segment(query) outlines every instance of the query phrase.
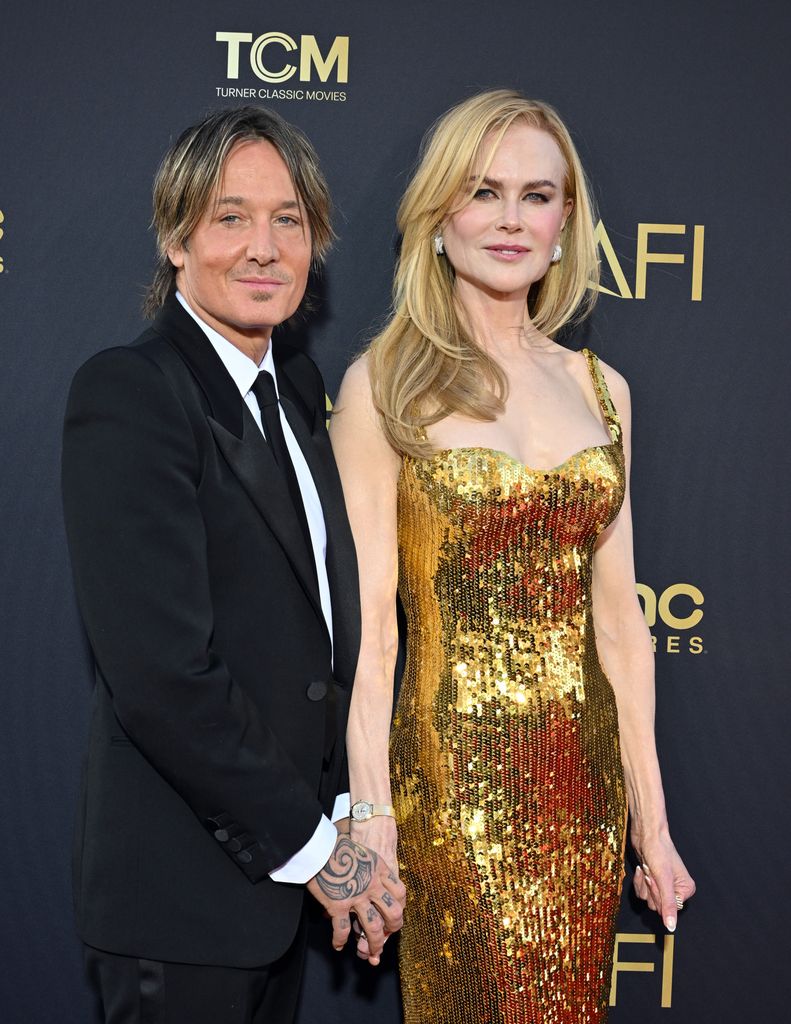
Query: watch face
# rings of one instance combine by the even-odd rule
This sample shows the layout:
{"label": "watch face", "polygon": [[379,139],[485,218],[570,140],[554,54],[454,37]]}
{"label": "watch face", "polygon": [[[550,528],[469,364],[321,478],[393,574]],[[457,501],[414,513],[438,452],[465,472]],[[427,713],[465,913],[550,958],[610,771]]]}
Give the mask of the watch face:
{"label": "watch face", "polygon": [[364,821],[372,816],[372,806],[370,803],[363,801],[358,801],[351,808],[352,817],[357,821]]}

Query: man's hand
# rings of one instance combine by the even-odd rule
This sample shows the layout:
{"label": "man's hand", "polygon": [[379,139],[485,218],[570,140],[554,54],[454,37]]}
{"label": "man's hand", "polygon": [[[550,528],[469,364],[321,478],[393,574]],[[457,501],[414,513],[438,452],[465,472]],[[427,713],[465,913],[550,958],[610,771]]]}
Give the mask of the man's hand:
{"label": "man's hand", "polygon": [[[369,850],[378,854],[379,858],[389,865],[398,865],[397,844],[398,839],[396,821],[392,816],[380,815],[363,822],[351,822],[350,836],[353,841]],[[366,937],[357,924],[353,924],[353,928],[357,934],[357,954],[360,959],[370,960],[370,951]],[[398,874],[394,869],[392,874]]]}
{"label": "man's hand", "polygon": [[367,940],[369,964],[378,965],[386,936],[401,928],[406,894],[404,887],[393,870],[373,851],[353,841],[345,835],[339,835],[332,855],[321,871],[308,882],[307,888],[331,917],[333,928],[332,944],[338,951],[345,945],[351,932],[351,915],[355,914]]}

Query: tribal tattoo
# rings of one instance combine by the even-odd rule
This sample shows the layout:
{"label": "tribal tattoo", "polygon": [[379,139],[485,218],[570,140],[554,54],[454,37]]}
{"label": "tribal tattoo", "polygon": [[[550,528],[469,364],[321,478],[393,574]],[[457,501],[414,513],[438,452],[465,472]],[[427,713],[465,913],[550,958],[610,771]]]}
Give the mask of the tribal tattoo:
{"label": "tribal tattoo", "polygon": [[338,841],[332,856],[315,880],[322,892],[332,900],[354,899],[366,890],[372,879],[378,858],[376,853],[355,843],[343,835]]}

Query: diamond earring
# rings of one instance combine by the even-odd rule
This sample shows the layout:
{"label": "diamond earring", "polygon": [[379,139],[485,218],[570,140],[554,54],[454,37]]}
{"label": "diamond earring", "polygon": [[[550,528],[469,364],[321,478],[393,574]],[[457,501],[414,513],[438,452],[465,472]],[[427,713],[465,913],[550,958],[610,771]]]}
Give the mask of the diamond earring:
{"label": "diamond earring", "polygon": [[445,252],[444,245],[444,241],[441,233],[438,232],[434,235],[433,240],[434,248],[437,255],[441,255]]}
{"label": "diamond earring", "polygon": [[552,254],[551,261],[553,264],[557,263],[561,260],[562,254],[562,248],[560,244],[555,244]]}

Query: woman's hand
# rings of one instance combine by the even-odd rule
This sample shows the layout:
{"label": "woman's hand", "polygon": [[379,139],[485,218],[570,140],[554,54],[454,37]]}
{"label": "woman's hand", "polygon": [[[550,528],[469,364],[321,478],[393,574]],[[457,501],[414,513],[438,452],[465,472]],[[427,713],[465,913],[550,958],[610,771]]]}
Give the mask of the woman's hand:
{"label": "woman's hand", "polygon": [[637,838],[633,829],[632,844],[640,861],[635,873],[635,889],[638,897],[646,901],[650,908],[659,913],[666,928],[671,932],[675,931],[678,914],[686,902],[696,892],[696,885],[676,850],[668,832],[664,830],[649,837]]}
{"label": "woman's hand", "polygon": [[[399,880],[397,853],[397,826],[394,818],[384,815],[378,815],[364,822],[351,822],[351,836],[352,840],[376,852],[387,865],[394,879]],[[357,942],[357,954],[361,959],[369,960],[370,954],[368,940],[358,925],[354,930],[359,932]],[[389,933],[385,933],[385,942]]]}
{"label": "woman's hand", "polygon": [[363,822],[352,821],[350,835],[353,840],[377,852],[394,871],[398,874],[397,847],[397,828],[395,819],[387,815],[376,815]]}

